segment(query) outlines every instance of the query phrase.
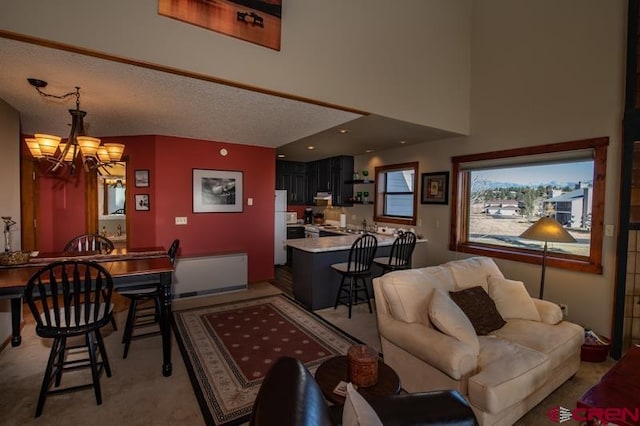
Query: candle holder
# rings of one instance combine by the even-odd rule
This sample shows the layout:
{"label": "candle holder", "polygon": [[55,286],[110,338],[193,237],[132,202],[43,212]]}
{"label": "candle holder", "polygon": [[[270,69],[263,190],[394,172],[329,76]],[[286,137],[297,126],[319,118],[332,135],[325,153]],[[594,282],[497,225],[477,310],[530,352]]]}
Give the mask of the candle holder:
{"label": "candle holder", "polygon": [[16,224],[16,222],[12,220],[10,216],[3,216],[1,217],[4,223],[4,242],[5,246],[4,251],[6,253],[10,253],[11,251],[10,236],[10,227]]}
{"label": "candle holder", "polygon": [[349,348],[347,355],[348,361],[348,374],[350,382],[359,387],[364,388],[374,386],[378,380],[378,355],[376,351],[365,345],[354,345]]}

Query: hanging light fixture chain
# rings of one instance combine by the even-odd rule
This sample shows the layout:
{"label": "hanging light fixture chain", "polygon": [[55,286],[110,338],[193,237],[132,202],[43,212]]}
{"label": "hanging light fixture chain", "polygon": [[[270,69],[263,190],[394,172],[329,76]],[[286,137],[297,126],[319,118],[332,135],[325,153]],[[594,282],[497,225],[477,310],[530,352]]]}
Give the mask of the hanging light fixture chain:
{"label": "hanging light fixture chain", "polygon": [[67,93],[62,95],[55,95],[47,93],[43,91],[38,87],[35,87],[37,91],[41,96],[46,97],[58,99],[64,99],[70,96],[75,95],[76,95],[76,104],[79,105],[79,87],[76,87],[76,91]]}

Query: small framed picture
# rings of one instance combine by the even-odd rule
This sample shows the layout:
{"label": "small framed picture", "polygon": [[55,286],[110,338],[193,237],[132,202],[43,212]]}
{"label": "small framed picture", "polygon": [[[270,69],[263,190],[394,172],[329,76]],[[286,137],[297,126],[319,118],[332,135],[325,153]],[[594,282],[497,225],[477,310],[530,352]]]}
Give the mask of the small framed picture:
{"label": "small framed picture", "polygon": [[448,204],[448,188],[449,172],[425,173],[421,174],[422,180],[421,204]]}
{"label": "small framed picture", "polygon": [[138,211],[149,211],[150,209],[150,205],[149,194],[136,194],[135,197],[135,210]]}
{"label": "small framed picture", "polygon": [[135,187],[148,187],[150,186],[149,179],[149,170],[135,170],[134,175]]}

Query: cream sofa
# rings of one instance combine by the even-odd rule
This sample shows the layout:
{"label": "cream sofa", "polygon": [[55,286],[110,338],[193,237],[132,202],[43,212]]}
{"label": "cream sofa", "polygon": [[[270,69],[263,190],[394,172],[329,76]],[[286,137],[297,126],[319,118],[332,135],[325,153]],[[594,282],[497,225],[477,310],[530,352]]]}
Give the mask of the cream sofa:
{"label": "cream sofa", "polygon": [[[402,386],[409,392],[456,389],[467,398],[481,425],[511,425],[574,374],[580,366],[580,351],[584,338],[584,328],[563,320],[559,307],[551,302],[530,298],[522,283],[506,279],[492,259],[483,257],[473,257],[454,261],[438,266],[392,272],[373,279],[378,325],[384,359],[400,376]],[[478,336],[467,316],[449,297],[449,292],[461,290],[480,285],[491,298],[506,324],[487,335]]]}

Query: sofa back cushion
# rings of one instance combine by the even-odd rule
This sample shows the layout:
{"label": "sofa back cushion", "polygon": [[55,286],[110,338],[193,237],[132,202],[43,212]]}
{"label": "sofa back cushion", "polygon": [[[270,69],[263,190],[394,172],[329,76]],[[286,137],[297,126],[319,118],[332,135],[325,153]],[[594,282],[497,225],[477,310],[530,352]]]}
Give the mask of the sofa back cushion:
{"label": "sofa back cushion", "polygon": [[524,285],[521,281],[517,281],[491,276],[489,278],[489,295],[495,303],[498,311],[504,319],[523,319],[537,321],[542,320],[534,303]]}
{"label": "sofa back cushion", "polygon": [[451,261],[442,265],[450,270],[454,280],[455,286],[455,290],[460,290],[476,286],[480,286],[488,293],[488,277],[493,276],[503,278],[505,277],[492,259],[488,257],[472,257],[466,259]]}
{"label": "sofa back cushion", "polygon": [[429,316],[434,326],[439,330],[463,343],[470,345],[476,355],[479,353],[480,346],[479,341],[473,326],[469,319],[456,303],[452,300],[446,292],[440,289],[435,289],[433,293],[429,307]]}
{"label": "sofa back cushion", "polygon": [[381,277],[383,293],[387,301],[391,315],[395,319],[410,323],[419,322],[431,326],[428,313],[429,306],[434,289],[439,288],[446,291],[453,289],[453,279],[449,270],[440,266],[431,267],[391,272]]}

